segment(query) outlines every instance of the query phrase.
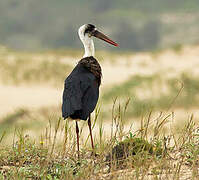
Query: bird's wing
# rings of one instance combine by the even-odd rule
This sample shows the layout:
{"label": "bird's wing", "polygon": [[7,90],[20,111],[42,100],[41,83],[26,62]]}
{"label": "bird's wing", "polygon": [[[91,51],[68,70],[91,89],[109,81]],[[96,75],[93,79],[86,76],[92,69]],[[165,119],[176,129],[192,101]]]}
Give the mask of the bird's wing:
{"label": "bird's wing", "polygon": [[65,118],[66,118],[72,114],[77,110],[80,110],[82,108],[82,104],[81,99],[83,95],[82,91],[81,90],[80,83],[80,79],[73,77],[75,78],[68,78],[65,80],[63,96],[62,112],[62,116]]}
{"label": "bird's wing", "polygon": [[99,87],[96,80],[94,75],[91,73],[84,73],[86,74],[82,74],[79,76],[69,76],[65,81],[65,85],[63,94],[62,115],[65,119],[66,118],[78,111],[78,118],[86,120],[90,113],[93,112],[97,102],[99,94]]}
{"label": "bird's wing", "polygon": [[93,80],[85,92],[82,99],[82,104],[83,102],[82,108],[83,114],[82,112],[83,118],[84,118],[88,117],[90,113],[92,113],[94,110],[96,106],[98,100],[99,94],[99,88],[98,84],[96,80]]}

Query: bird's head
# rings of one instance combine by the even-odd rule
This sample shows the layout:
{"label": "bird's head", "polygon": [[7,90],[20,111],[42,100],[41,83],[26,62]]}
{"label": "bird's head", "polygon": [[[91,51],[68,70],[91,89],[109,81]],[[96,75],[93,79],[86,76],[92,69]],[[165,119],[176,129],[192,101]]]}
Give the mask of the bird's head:
{"label": "bird's head", "polygon": [[109,43],[110,44],[115,45],[113,46],[118,46],[118,44],[117,43],[113,41],[105,35],[99,31],[97,29],[94,25],[90,24],[84,24],[86,25],[82,25],[79,29],[78,33],[80,38],[83,42],[87,41],[87,39],[91,39],[92,37],[93,36]]}

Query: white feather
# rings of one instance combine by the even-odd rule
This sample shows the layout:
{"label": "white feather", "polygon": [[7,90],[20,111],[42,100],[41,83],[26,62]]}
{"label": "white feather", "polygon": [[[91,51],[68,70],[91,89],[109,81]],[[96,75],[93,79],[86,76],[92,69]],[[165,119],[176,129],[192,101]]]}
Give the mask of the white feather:
{"label": "white feather", "polygon": [[94,56],[95,52],[94,43],[92,38],[87,32],[86,34],[84,33],[86,28],[87,28],[87,27],[86,23],[85,25],[81,26],[78,31],[79,37],[82,42],[84,46],[85,52],[83,57],[85,57]]}

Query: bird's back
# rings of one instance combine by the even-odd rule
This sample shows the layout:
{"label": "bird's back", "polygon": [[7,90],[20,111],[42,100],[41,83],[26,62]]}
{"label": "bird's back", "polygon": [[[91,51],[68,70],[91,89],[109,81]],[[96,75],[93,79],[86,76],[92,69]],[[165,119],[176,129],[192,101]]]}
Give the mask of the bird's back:
{"label": "bird's back", "polygon": [[92,57],[87,57],[80,60],[76,67],[73,70],[70,75],[66,78],[65,83],[63,95],[62,114],[63,118],[65,119],[69,117],[73,119],[79,119],[86,120],[90,114],[91,113],[92,113],[97,103],[99,95],[99,88],[101,81],[101,68],[99,64],[95,58],[91,56]]}

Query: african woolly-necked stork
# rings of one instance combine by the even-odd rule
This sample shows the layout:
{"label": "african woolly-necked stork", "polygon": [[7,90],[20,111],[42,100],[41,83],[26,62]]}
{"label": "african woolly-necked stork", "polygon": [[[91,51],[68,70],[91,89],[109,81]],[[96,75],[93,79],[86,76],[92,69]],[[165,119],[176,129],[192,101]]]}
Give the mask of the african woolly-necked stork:
{"label": "african woolly-necked stork", "polygon": [[78,34],[84,46],[85,52],[83,58],[81,59],[65,81],[63,96],[62,115],[64,119],[68,118],[76,120],[77,147],[79,157],[79,135],[78,120],[88,120],[89,132],[90,130],[91,144],[94,151],[93,136],[92,138],[91,120],[90,115],[94,110],[96,106],[98,100],[99,94],[99,89],[101,82],[101,78],[102,74],[101,72],[101,68],[98,62],[94,57],[95,50],[94,49],[93,36],[100,39],[105,41],[115,46],[119,45],[113,41],[103,34],[104,33],[99,32],[95,26],[91,24],[85,24],[79,28]]}

